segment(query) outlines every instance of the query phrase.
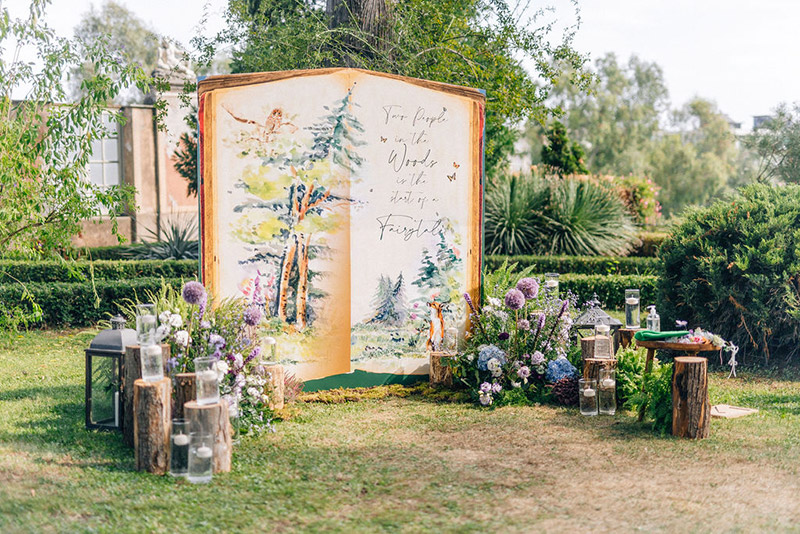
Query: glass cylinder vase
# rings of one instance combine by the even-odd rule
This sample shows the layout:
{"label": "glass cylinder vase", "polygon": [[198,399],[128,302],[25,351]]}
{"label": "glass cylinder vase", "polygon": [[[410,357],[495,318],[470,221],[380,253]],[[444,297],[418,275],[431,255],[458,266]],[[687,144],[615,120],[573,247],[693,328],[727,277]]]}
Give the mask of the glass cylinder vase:
{"label": "glass cylinder vase", "polygon": [[595,325],[594,332],[594,345],[593,358],[613,358],[613,339],[610,333],[610,329],[609,325],[603,324]]}
{"label": "glass cylinder vase", "polygon": [[616,392],[615,369],[599,369],[598,392],[598,410],[601,415],[615,415],[616,409]]}
{"label": "glass cylinder vase", "polygon": [[579,401],[581,414],[587,416],[596,416],[598,413],[596,380],[592,379],[579,379]]}
{"label": "glass cylinder vase", "polygon": [[141,371],[142,379],[148,382],[155,382],[164,378],[164,370],[162,349],[160,345],[152,344],[143,346],[140,348]]}
{"label": "glass cylinder vase", "polygon": [[157,318],[154,304],[138,304],[136,307],[136,324],[137,340],[140,346],[148,345],[156,343]]}
{"label": "glass cylinder vase", "polygon": [[188,460],[190,440],[189,427],[189,421],[186,419],[172,419],[171,439],[170,443],[171,447],[170,454],[170,475],[178,477],[185,477],[188,472]]}
{"label": "glass cylinder vase", "polygon": [[544,288],[547,295],[553,297],[558,297],[559,293],[559,273],[546,273],[545,276]]}
{"label": "glass cylinder vase", "polygon": [[219,376],[216,367],[216,363],[218,359],[210,357],[194,358],[196,381],[196,400],[198,404],[203,405],[213,404],[219,401]]}
{"label": "glass cylinder vase", "polygon": [[188,469],[187,478],[190,483],[207,483],[212,480],[213,470],[213,459],[214,437],[209,433],[195,432],[190,434],[190,440],[188,458]]}
{"label": "glass cylinder vase", "polygon": [[637,329],[641,327],[640,316],[640,289],[625,289],[625,325],[627,329]]}

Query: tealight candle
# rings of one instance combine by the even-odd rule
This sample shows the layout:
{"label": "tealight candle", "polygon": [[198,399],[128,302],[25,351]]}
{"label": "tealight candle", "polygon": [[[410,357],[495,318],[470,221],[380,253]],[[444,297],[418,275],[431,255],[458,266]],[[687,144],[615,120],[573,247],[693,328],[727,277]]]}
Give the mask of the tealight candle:
{"label": "tealight candle", "polygon": [[595,395],[595,390],[590,388],[588,388],[583,390],[583,395],[586,397],[594,397]]}
{"label": "tealight candle", "polygon": [[197,449],[197,450],[196,454],[198,458],[204,458],[202,459],[210,458],[212,455],[212,450],[210,447],[206,446],[202,446]]}
{"label": "tealight candle", "polygon": [[615,386],[615,382],[612,378],[607,378],[602,381],[602,383],[603,387],[608,388],[614,387]]}
{"label": "tealight candle", "polygon": [[178,434],[173,437],[173,441],[176,446],[184,446],[188,444],[189,442],[189,436],[185,434],[181,433],[182,434]]}

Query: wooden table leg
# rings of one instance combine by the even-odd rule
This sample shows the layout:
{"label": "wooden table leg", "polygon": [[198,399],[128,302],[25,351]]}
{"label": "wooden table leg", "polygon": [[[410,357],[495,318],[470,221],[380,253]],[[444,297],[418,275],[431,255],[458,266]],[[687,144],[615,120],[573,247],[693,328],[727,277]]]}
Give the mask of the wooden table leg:
{"label": "wooden table leg", "polygon": [[[649,375],[652,369],[653,361],[655,354],[655,349],[648,348],[647,352],[645,368],[643,376],[643,380],[641,390],[643,394],[645,391],[645,379],[647,375]],[[646,404],[642,404],[639,411],[638,420],[639,422],[643,421],[645,413]]]}

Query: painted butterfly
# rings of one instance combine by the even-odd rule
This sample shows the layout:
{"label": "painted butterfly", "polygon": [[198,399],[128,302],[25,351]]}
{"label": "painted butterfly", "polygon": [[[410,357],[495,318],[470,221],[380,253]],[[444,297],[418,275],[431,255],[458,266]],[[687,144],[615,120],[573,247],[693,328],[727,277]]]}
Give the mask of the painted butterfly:
{"label": "painted butterfly", "polygon": [[453,181],[456,179],[456,174],[455,172],[451,175],[447,175],[448,180],[452,182]]}

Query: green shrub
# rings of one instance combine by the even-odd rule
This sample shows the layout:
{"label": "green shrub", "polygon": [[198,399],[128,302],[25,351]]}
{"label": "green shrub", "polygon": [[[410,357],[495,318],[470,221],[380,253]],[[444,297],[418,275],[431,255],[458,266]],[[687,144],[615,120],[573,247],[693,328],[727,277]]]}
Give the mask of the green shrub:
{"label": "green shrub", "polygon": [[637,238],[638,238],[631,251],[629,256],[636,257],[653,257],[657,256],[660,247],[670,234],[666,232],[643,232],[638,234]]}
{"label": "green shrub", "polygon": [[616,372],[616,381],[617,387],[616,392],[617,402],[619,406],[623,406],[638,393],[641,389],[646,359],[646,353],[645,349],[637,349],[633,343],[624,349],[620,349],[616,356],[617,361]]}
{"label": "green shrub", "polygon": [[490,254],[563,254],[608,256],[627,253],[635,239],[635,226],[622,201],[616,193],[598,182],[594,177],[578,176],[554,177],[536,172],[528,177],[513,176],[500,178],[487,187],[485,207],[485,251]]}
{"label": "green shrub", "polygon": [[520,268],[531,267],[534,271],[539,273],[550,272],[580,274],[626,274],[653,275],[659,270],[659,261],[655,258],[632,257],[572,256],[486,256],[485,261],[486,270],[492,270],[501,266],[506,259],[511,263],[517,263]]}
{"label": "green shrub", "polygon": [[638,413],[644,407],[646,417],[653,420],[653,431],[663,436],[671,433],[672,427],[672,381],[673,363],[659,365],[658,360],[654,359],[652,372],[644,377],[644,392],[640,391],[634,394],[628,401],[625,407]]}
{"label": "green shrub", "polygon": [[790,360],[800,351],[800,206],[800,185],[774,186],[756,184],[741,189],[729,200],[716,202],[711,207],[691,209],[683,216],[683,222],[664,243],[659,251],[663,269],[659,286],[662,324],[670,325],[675,319],[688,320],[690,328],[699,325],[740,346],[739,360],[744,363],[747,357],[761,356],[766,363],[774,355]]}
{"label": "green shrub", "polygon": [[99,247],[83,248],[76,249],[77,259],[96,260],[126,260],[135,259],[139,251],[150,247],[151,245],[147,243],[134,243],[136,244],[119,245]]}
{"label": "green shrub", "polygon": [[23,304],[32,305],[23,299],[26,291],[33,297],[33,301],[41,307],[43,325],[49,327],[68,326],[72,327],[92,325],[115,314],[119,313],[125,300],[130,299],[135,300],[147,291],[156,292],[162,287],[162,280],[180,290],[182,279],[140,278],[141,279],[119,281],[115,280],[97,280],[94,286],[91,282],[70,283],[52,282],[54,283],[6,284],[0,285],[0,306],[7,307]]}
{"label": "green shrub", "polygon": [[194,260],[170,260],[108,261],[78,261],[74,262],[60,261],[18,261],[0,260],[0,284],[8,284],[13,282],[34,283],[67,282],[84,282],[93,280],[131,280],[139,278],[176,278],[195,279],[198,273],[198,262]]}

